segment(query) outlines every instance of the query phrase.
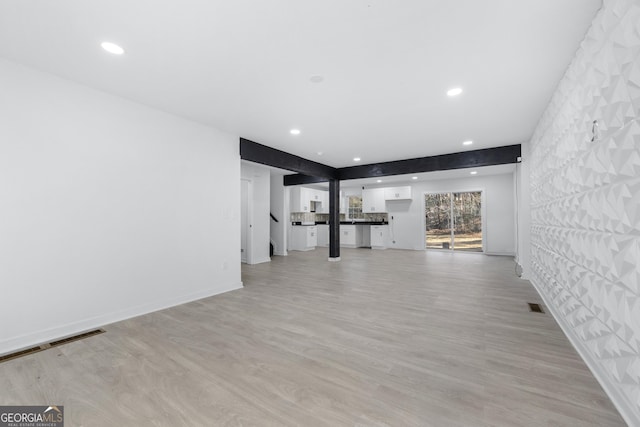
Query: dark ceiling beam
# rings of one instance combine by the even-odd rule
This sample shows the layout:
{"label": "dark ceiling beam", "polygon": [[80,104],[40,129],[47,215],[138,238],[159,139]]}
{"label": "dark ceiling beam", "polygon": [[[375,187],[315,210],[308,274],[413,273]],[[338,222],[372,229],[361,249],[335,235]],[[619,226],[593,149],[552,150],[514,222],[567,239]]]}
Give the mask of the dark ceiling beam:
{"label": "dark ceiling beam", "polygon": [[311,161],[295,155],[263,145],[240,137],[240,155],[241,159],[269,166],[292,171],[310,177],[315,177],[322,180],[317,182],[326,181],[337,178],[337,169],[317,162]]}
{"label": "dark ceiling beam", "polygon": [[284,175],[284,179],[283,182],[285,186],[299,185],[304,184],[312,184],[325,182],[329,182],[331,180],[324,178],[318,177],[305,175],[301,174],[292,174],[290,175]]}
{"label": "dark ceiling beam", "polygon": [[347,167],[338,169],[338,179],[343,180],[378,177],[447,170],[468,168],[516,163],[521,155],[521,144],[492,148],[468,151],[450,154],[370,164]]}
{"label": "dark ceiling beam", "polygon": [[520,144],[426,157],[346,167],[338,169],[312,161],[246,139],[240,138],[240,154],[242,159],[282,169],[290,170],[298,173],[284,176],[284,185],[286,186],[326,182],[332,179],[347,180],[448,170],[516,163],[521,155],[521,148]]}

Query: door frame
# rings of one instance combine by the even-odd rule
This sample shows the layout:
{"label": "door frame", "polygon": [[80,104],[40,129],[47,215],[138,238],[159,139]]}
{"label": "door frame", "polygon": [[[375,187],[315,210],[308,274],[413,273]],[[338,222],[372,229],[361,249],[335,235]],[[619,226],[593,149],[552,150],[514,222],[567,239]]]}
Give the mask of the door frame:
{"label": "door frame", "polygon": [[[242,261],[242,252],[241,255],[241,263],[252,264],[253,258],[252,254],[253,242],[253,208],[252,204],[253,196],[253,184],[251,179],[241,178],[240,182],[241,186],[241,210],[246,209],[247,220],[246,239],[246,249],[245,247],[246,254],[245,261]],[[247,195],[246,206],[243,206],[242,193],[242,188],[243,182],[247,182]],[[242,229],[243,225],[241,219],[240,224],[241,229],[240,232],[242,236]],[[241,251],[242,249],[242,240],[241,242]]]}
{"label": "door frame", "polygon": [[[486,253],[487,247],[487,235],[486,204],[486,192],[484,187],[465,187],[461,189],[444,189],[436,191],[423,191],[421,199],[422,233],[422,249],[427,251],[426,244],[426,237],[427,227],[425,214],[426,208],[426,195],[429,194],[457,193],[470,192],[481,192],[481,208],[482,240],[482,254]],[[455,249],[439,249],[431,248],[428,250],[455,252]],[[477,253],[479,252],[468,251],[468,253]]]}

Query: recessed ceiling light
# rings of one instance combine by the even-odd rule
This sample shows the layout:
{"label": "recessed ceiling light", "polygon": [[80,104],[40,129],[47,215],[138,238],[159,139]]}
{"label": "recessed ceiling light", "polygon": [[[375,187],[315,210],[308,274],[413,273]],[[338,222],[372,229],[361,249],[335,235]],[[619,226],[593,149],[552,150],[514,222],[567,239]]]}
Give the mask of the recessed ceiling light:
{"label": "recessed ceiling light", "polygon": [[466,140],[468,141],[465,141],[464,140],[463,145],[468,146],[473,144],[473,141],[471,140]]}
{"label": "recessed ceiling light", "polygon": [[471,175],[475,175],[479,172],[475,171],[471,171],[470,173]]}
{"label": "recessed ceiling light", "polygon": [[358,162],[362,160],[361,159],[360,157],[354,157],[353,160],[354,162]]}
{"label": "recessed ceiling light", "polygon": [[108,52],[117,55],[121,55],[124,53],[124,49],[118,45],[110,42],[103,42],[102,44],[101,42],[101,47]]}
{"label": "recessed ceiling light", "polygon": [[411,178],[414,180],[417,180],[418,178],[419,177],[415,176]]}
{"label": "recessed ceiling light", "polygon": [[323,76],[319,75],[313,75],[308,79],[313,83],[319,83],[323,82],[324,78]]}
{"label": "recessed ceiling light", "polygon": [[301,133],[299,129],[291,129],[290,132],[293,135],[299,135]]}
{"label": "recessed ceiling light", "polygon": [[380,183],[383,181],[379,179],[375,182]]}
{"label": "recessed ceiling light", "polygon": [[447,95],[451,97],[456,96],[462,93],[462,88],[458,87],[454,88],[453,88],[447,91]]}
{"label": "recessed ceiling light", "polygon": [[322,151],[318,151],[317,154],[318,156],[322,156],[323,154],[323,152]]}

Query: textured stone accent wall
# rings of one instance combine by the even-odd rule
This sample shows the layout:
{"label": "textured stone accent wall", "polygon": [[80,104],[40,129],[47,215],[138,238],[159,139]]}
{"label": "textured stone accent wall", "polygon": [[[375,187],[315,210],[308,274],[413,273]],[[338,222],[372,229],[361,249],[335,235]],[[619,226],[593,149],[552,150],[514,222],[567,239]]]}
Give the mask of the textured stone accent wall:
{"label": "textured stone accent wall", "polygon": [[531,233],[532,281],[544,297],[557,319],[627,420],[632,425],[640,425],[640,0],[606,0],[600,10],[537,127],[531,142]]}

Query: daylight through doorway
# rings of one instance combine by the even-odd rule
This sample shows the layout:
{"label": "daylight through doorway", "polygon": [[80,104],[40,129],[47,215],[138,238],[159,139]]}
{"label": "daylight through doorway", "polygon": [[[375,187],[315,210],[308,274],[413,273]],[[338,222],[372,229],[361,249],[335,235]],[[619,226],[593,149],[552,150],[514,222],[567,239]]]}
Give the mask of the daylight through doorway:
{"label": "daylight through doorway", "polygon": [[458,192],[425,194],[426,244],[426,249],[445,249],[450,250],[482,252],[482,225],[481,206],[482,192]]}

